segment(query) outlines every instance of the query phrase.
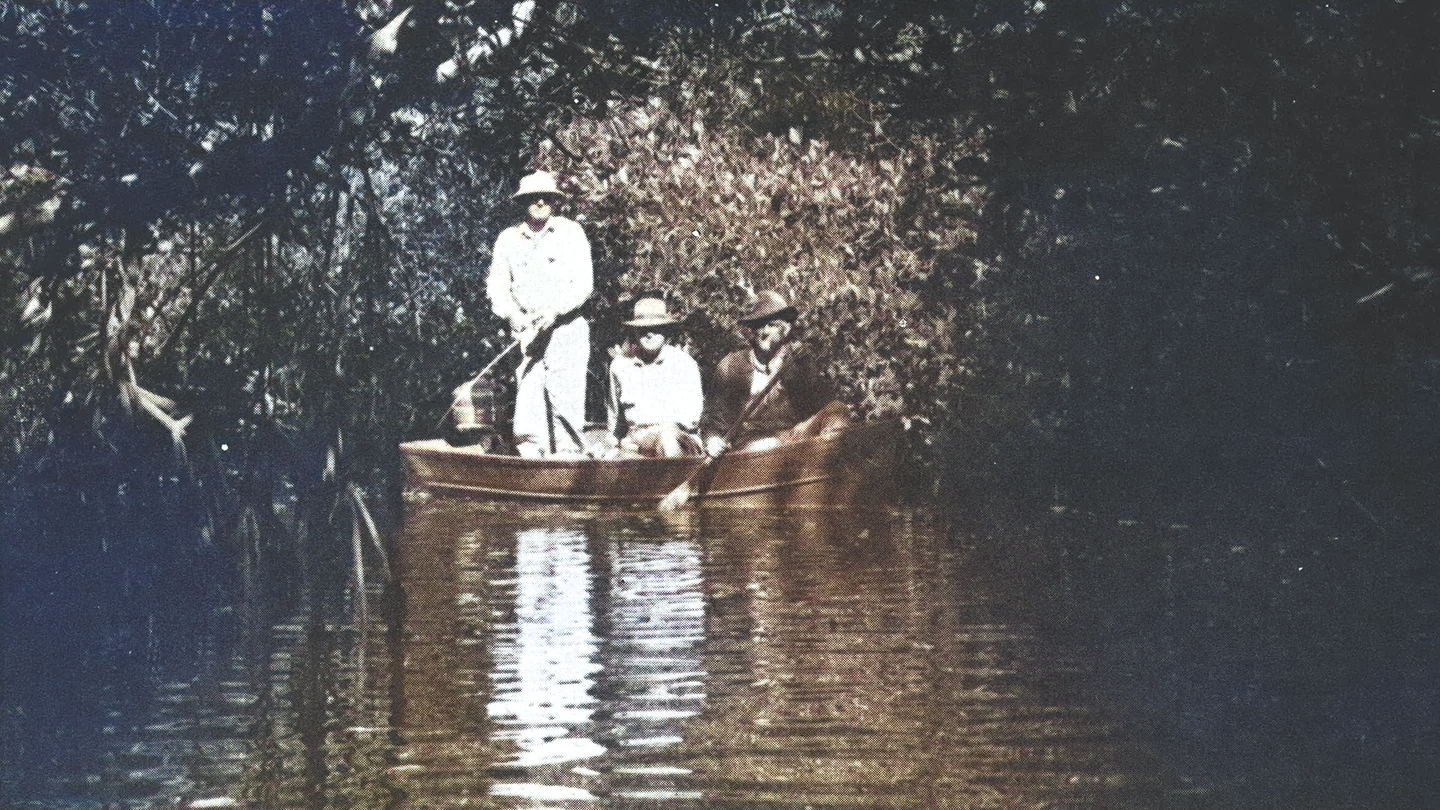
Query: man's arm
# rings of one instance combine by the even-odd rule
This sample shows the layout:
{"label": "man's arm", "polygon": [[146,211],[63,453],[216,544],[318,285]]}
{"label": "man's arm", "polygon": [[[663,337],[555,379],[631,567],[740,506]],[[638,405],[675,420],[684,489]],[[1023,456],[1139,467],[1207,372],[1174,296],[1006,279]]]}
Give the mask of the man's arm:
{"label": "man's arm", "polygon": [[519,314],[519,308],[512,291],[512,259],[513,249],[511,245],[514,236],[508,228],[499,235],[492,250],[492,258],[486,280],[486,289],[493,311],[496,316],[513,324],[514,320]]}
{"label": "man's arm", "polygon": [[593,291],[594,279],[591,248],[583,229],[577,222],[566,219],[557,221],[557,237],[561,240],[556,261],[562,265],[561,279],[552,299],[554,306],[554,318],[575,311],[588,300]]}
{"label": "man's arm", "polygon": [[811,417],[835,398],[835,389],[830,381],[823,373],[813,355],[803,350],[791,353],[785,362],[794,366],[787,375],[785,383],[796,416],[802,420]]}
{"label": "man's arm", "polygon": [[679,371],[677,375],[676,408],[677,423],[685,430],[695,430],[698,426],[703,412],[704,400],[702,382],[698,365],[690,355],[682,349],[677,349]]}
{"label": "man's arm", "polygon": [[[703,434],[719,438],[724,436],[748,399],[748,380],[749,366],[742,353],[732,353],[721,360],[710,374],[708,388],[704,393],[703,415],[701,421]],[[743,369],[737,367],[737,359],[744,365]]]}

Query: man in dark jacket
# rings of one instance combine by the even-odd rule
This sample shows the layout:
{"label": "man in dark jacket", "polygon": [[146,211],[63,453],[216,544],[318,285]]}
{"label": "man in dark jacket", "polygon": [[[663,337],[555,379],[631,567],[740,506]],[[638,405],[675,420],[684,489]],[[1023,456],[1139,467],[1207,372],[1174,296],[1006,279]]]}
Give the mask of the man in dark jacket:
{"label": "man in dark jacket", "polygon": [[780,377],[758,403],[732,439],[738,449],[763,449],[797,437],[825,434],[848,423],[848,408],[834,400],[834,389],[812,357],[795,341],[798,310],[775,291],[763,291],[756,296],[739,323],[750,349],[736,350],[722,359],[710,376],[707,388],[705,416],[702,420],[707,452],[714,456],[725,448],[724,436],[747,409],[752,397],[764,391],[774,375]]}

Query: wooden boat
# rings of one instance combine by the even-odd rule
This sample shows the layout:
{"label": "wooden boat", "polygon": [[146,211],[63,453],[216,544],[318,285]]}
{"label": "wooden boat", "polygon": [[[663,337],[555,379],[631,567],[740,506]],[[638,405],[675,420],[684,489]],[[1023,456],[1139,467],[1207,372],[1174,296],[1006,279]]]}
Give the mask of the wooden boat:
{"label": "wooden boat", "polygon": [[[752,508],[849,507],[883,503],[892,496],[901,428],[898,420],[854,424],[837,435],[806,439],[765,450],[727,452],[696,478],[697,499],[709,504]],[[702,463],[699,457],[599,459],[531,459],[488,453],[477,447],[452,446],[441,438],[401,443],[411,487],[460,493],[487,499],[566,503],[655,505]]]}

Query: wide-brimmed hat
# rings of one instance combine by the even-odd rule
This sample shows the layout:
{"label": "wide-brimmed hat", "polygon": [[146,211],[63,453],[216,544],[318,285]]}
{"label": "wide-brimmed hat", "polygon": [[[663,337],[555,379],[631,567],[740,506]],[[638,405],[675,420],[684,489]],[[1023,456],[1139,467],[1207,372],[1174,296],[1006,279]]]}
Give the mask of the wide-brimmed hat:
{"label": "wide-brimmed hat", "polygon": [[552,173],[545,171],[537,171],[522,178],[517,191],[512,195],[512,199],[519,199],[530,196],[539,195],[548,195],[563,197],[564,193],[560,190]]}
{"label": "wide-brimmed hat", "polygon": [[637,300],[634,305],[631,319],[624,322],[626,327],[653,327],[672,326],[681,322],[670,316],[668,312],[665,302],[659,298],[645,297]]}
{"label": "wide-brimmed hat", "polygon": [[741,325],[752,326],[775,319],[795,320],[798,316],[798,310],[787,301],[781,294],[769,290],[765,290],[758,293],[750,302],[747,313],[738,320]]}

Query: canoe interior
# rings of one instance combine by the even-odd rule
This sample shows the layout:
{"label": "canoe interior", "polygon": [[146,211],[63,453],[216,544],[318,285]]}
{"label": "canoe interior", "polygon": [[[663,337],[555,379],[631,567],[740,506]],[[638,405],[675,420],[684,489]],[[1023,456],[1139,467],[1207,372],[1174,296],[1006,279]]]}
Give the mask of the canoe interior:
{"label": "canoe interior", "polygon": [[[727,453],[697,478],[701,485],[700,499],[709,504],[749,507],[847,507],[886,502],[892,497],[901,428],[897,420],[854,425],[835,437],[809,439],[770,450]],[[410,486],[492,499],[566,503],[653,504],[685,480],[699,462],[698,458],[588,460],[529,459],[490,454],[472,447],[455,447],[438,438],[401,444]]]}

